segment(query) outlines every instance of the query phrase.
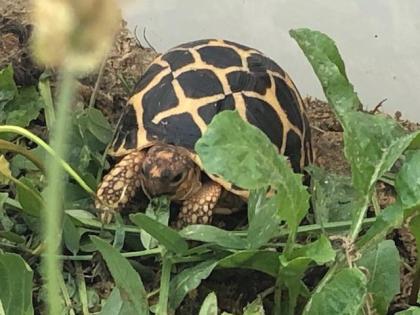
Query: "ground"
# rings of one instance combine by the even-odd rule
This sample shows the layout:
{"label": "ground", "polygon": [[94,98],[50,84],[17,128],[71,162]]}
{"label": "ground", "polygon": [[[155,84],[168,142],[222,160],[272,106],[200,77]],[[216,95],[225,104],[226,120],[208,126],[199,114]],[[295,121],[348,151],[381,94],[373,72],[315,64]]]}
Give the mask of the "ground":
{"label": "ground", "polygon": [[[121,30],[116,39],[115,45],[106,61],[103,73],[96,96],[95,106],[103,112],[112,124],[114,125],[129,95],[129,89],[157,54],[153,49],[143,47],[139,42],[147,42],[144,38],[140,40],[129,32],[122,22]],[[25,1],[19,1],[7,0],[0,9],[0,69],[9,63],[13,64],[15,71],[15,80],[20,86],[35,84],[43,70],[32,61],[28,47],[28,42],[31,30],[24,7]],[[267,288],[273,285],[272,280],[257,272],[235,270],[231,272],[215,272],[201,285],[199,290],[189,296],[178,311],[179,314],[192,314],[207,293],[214,290],[218,293],[219,303],[223,308],[232,312],[239,312],[243,305]],[[336,173],[341,174],[349,174],[350,170],[343,153],[343,136],[341,127],[326,102],[307,97],[307,109],[312,128],[314,149],[316,154],[316,164]],[[409,285],[416,256],[413,237],[403,228],[392,233],[389,237],[394,239],[404,260],[401,266],[402,279],[401,283],[402,293],[395,299],[391,311],[397,310],[404,306],[410,291]],[[81,98],[85,103],[89,103],[98,75],[95,73],[80,80],[79,90]],[[378,186],[379,201],[382,208],[394,200],[393,188],[381,182]],[[394,118],[402,123],[409,130],[417,129],[420,125],[401,120],[401,113],[397,112]],[[104,290],[109,284],[103,283],[96,286]],[[382,106],[386,108],[386,103]]]}

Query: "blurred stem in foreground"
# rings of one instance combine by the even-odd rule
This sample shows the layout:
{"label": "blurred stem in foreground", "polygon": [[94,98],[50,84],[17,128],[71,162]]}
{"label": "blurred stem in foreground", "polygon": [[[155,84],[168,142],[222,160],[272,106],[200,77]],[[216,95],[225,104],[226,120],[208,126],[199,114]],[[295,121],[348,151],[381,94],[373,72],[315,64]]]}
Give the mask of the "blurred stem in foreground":
{"label": "blurred stem in foreground", "polygon": [[[61,314],[61,310],[59,292],[59,278],[57,273],[61,269],[57,268],[59,262],[57,256],[61,251],[59,249],[60,243],[62,212],[62,204],[64,192],[64,171],[57,159],[48,156],[47,170],[48,184],[45,195],[46,204],[45,209],[45,215],[43,215],[43,230],[46,243],[46,251],[45,260],[43,266],[43,273],[46,277],[47,290],[50,314]],[[57,114],[52,134],[51,145],[58,157],[65,159],[67,151],[66,143],[68,139],[69,118],[69,107],[73,98],[75,87],[75,79],[70,71],[63,71],[60,92],[56,110]]]}
{"label": "blurred stem in foreground", "polygon": [[[70,132],[69,111],[76,89],[75,81],[77,76],[85,74],[95,69],[108,52],[112,44],[114,35],[118,29],[121,18],[119,8],[116,0],[38,0],[33,2],[32,18],[34,26],[34,31],[32,37],[32,49],[37,61],[47,66],[60,70],[61,80],[58,99],[55,110],[56,117],[54,123],[50,120],[52,126],[50,142],[56,156],[65,160],[67,151],[66,145]],[[45,238],[46,252],[42,267],[46,283],[48,313],[53,315],[62,314],[62,304],[59,292],[59,282],[60,262],[57,255],[61,252],[61,222],[63,213],[62,207],[65,189],[64,171],[58,160],[48,155],[47,166],[47,173],[48,185],[45,192],[46,206],[42,218],[42,231]]]}

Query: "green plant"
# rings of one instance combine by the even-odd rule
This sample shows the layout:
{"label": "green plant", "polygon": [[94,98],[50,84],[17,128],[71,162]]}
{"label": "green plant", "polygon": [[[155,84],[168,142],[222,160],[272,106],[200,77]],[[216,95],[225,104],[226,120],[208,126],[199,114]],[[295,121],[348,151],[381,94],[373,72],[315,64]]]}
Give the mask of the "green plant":
{"label": "green plant", "polygon": [[[0,149],[19,153],[9,162],[4,158],[0,160],[1,181],[17,188],[15,193],[0,193],[0,248],[22,254],[0,253],[0,278],[9,281],[10,289],[0,291],[0,300],[5,314],[32,314],[31,283],[38,256],[45,257],[42,251],[42,234],[37,226],[46,209],[50,206],[49,218],[42,227],[56,223],[63,214],[62,230],[58,224],[47,233],[50,249],[45,255],[51,260],[45,269],[56,282],[49,287],[50,311],[62,309],[71,314],[89,314],[89,307],[101,305],[101,314],[170,314],[175,312],[189,292],[197,288],[215,269],[232,268],[253,269],[272,277],[273,286],[244,309],[243,314],[264,314],[264,300],[272,301],[274,314],[369,314],[373,312],[385,314],[394,295],[399,292],[399,272],[400,258],[394,242],[386,239],[386,234],[408,218],[419,249],[420,159],[420,132],[407,133],[394,121],[382,115],[374,115],[360,111],[360,101],[348,80],[343,62],[333,41],[324,34],[306,29],[292,30],[291,35],[303,50],[320,80],[326,96],[344,129],[345,153],[352,170],[351,178],[335,175],[314,167],[309,169],[312,175],[314,191],[311,196],[301,182],[302,176],[292,172],[285,158],[277,154],[275,148],[263,133],[242,120],[236,112],[225,111],[215,117],[196,147],[205,169],[251,191],[248,207],[248,226],[240,231],[229,231],[206,225],[191,225],[178,232],[168,226],[169,205],[166,199],[153,200],[145,212],[129,215],[130,224],[118,217],[116,223],[103,226],[89,209],[91,194],[104,167],[103,153],[111,136],[111,129],[99,111],[89,107],[77,107],[63,131],[68,131],[68,139],[56,138],[53,148],[26,129],[42,107],[48,117],[48,134],[58,132],[52,126],[63,119],[65,111],[56,114],[52,109],[48,82],[43,82],[39,93],[31,89],[41,105],[33,105],[28,113],[23,109],[19,126],[0,125],[0,135],[7,134],[6,142],[0,142]],[[405,161],[394,180],[398,199],[375,217],[367,218],[366,213],[373,197],[375,184],[402,155]],[[98,257],[96,252],[100,253],[116,285],[104,303],[94,302],[97,297],[86,281],[82,264],[89,264]],[[10,67],[0,72],[0,108],[8,112],[10,102],[17,102],[19,108],[24,107],[18,98],[25,93],[14,86]],[[49,183],[64,170],[70,176],[61,182],[67,193],[63,203],[64,212],[58,214],[57,191],[47,190],[43,169],[47,169]],[[151,257],[161,264],[159,287],[151,286],[144,280],[150,276],[150,269],[142,264]],[[303,278],[310,269],[320,265],[327,271],[314,289],[307,286]],[[201,307],[200,314],[217,314],[217,297],[210,292]],[[32,140],[37,146],[29,150],[16,144],[23,139],[11,134],[18,134]],[[310,196],[315,213],[315,223],[301,225],[303,219],[308,216]],[[63,87],[62,104],[70,100],[72,77]],[[23,282],[23,299],[12,301],[9,296]],[[59,146],[71,143],[72,149],[66,158]],[[13,260],[14,275],[3,267],[6,261]],[[415,282],[413,295],[412,304],[417,302],[418,286]],[[50,239],[60,234],[65,249],[58,251],[60,238]],[[63,265],[62,272],[54,273],[58,261]],[[267,188],[274,188],[275,194],[266,197]],[[47,166],[43,162],[45,156],[51,157]],[[419,308],[400,313],[415,313]],[[419,262],[415,271],[420,274]]]}

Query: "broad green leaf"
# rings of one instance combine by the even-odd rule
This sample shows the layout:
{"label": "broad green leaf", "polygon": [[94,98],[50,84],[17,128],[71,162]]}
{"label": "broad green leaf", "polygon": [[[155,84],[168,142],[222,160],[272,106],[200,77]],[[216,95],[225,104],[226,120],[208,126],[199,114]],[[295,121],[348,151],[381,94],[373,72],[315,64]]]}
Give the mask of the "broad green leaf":
{"label": "broad green leaf", "polygon": [[100,313],[98,314],[103,315],[129,315],[136,314],[136,311],[132,303],[131,303],[122,297],[120,291],[118,287],[115,287],[106,301]]}
{"label": "broad green leaf", "polygon": [[29,214],[33,216],[39,217],[42,209],[43,209],[43,200],[40,193],[36,189],[31,181],[25,177],[23,177],[16,181],[17,199],[21,205],[25,213]]}
{"label": "broad green leaf", "polygon": [[208,225],[190,225],[180,231],[180,235],[186,239],[204,242],[210,243],[214,243],[222,247],[230,249],[244,249],[248,247],[247,241],[241,238],[230,231],[223,230],[214,226]]}
{"label": "broad green leaf", "polygon": [[295,247],[291,253],[289,254],[287,258],[283,255],[279,256],[280,264],[279,273],[278,277],[280,277],[287,287],[289,291],[289,308],[294,310],[296,306],[298,297],[302,290],[307,291],[301,280],[305,272],[313,260],[318,266],[334,260],[336,254],[327,238],[322,234],[319,239],[313,242],[299,248]]}
{"label": "broad green leaf", "polygon": [[80,234],[78,229],[74,224],[70,217],[68,215],[64,215],[63,224],[63,240],[65,245],[68,250],[72,252],[73,255],[76,255],[78,253],[80,246],[80,242],[81,234]]}
{"label": "broad green leaf", "polygon": [[253,209],[248,211],[254,213],[248,216],[252,218],[249,222],[249,226],[247,236],[247,241],[249,244],[249,248],[256,249],[266,244],[272,238],[279,235],[281,230],[280,224],[282,220],[278,214],[278,208],[282,201],[278,199],[281,195],[277,194],[269,198],[263,198],[265,191],[261,191],[261,196],[258,202],[252,205]]}
{"label": "broad green leaf", "polygon": [[88,108],[87,110],[88,122],[87,126],[89,131],[99,140],[103,143],[107,144],[111,141],[112,135],[112,128],[109,123],[100,110],[93,108]]}
{"label": "broad green leaf", "polygon": [[358,268],[346,268],[333,275],[332,279],[321,288],[313,293],[312,297],[306,305],[303,314],[306,315],[323,315],[327,314],[344,315],[356,315],[361,310],[367,290],[367,280],[365,275]]}
{"label": "broad green leaf", "polygon": [[136,314],[149,314],[147,296],[140,277],[138,274],[126,259],[115,249],[111,245],[99,238],[94,236],[90,236],[92,241],[100,252],[106,263],[113,277],[117,287],[119,288],[123,300],[131,304]]}
{"label": "broad green leaf", "polygon": [[395,313],[395,315],[420,315],[420,307],[414,306],[406,310],[399,312]]}
{"label": "broad green leaf", "polygon": [[163,246],[168,250],[179,254],[184,252],[188,249],[188,245],[185,240],[181,237],[177,231],[154,220],[146,215],[142,213],[138,213],[130,216],[130,220],[138,226],[144,230],[156,239]]}
{"label": "broad green leaf", "polygon": [[322,234],[319,239],[311,243],[304,245],[301,247],[294,248],[292,252],[288,258],[290,260],[297,258],[305,257],[311,259],[319,265],[321,265],[334,260],[336,255],[336,254],[331,245],[330,241]]}
{"label": "broad green leaf", "polygon": [[9,65],[5,68],[0,70],[0,123],[4,123],[5,119],[7,117],[3,111],[3,109],[6,103],[14,99],[17,93],[17,88],[14,81],[13,76],[13,69],[11,65]]}
{"label": "broad green leaf", "polygon": [[357,110],[361,103],[357,95],[354,91],[352,84],[348,81],[343,60],[341,58],[338,50],[333,40],[326,35],[320,32],[304,28],[300,29],[295,29],[290,31],[290,35],[295,39],[312,66],[321,83],[323,89],[328,101],[339,118],[342,119],[345,113]]}
{"label": "broad green leaf", "polygon": [[218,266],[226,268],[239,268],[250,269],[260,271],[272,276],[275,277],[277,276],[279,265],[279,254],[275,252],[267,250],[247,250],[243,251],[240,251],[224,258],[219,261]]}
{"label": "broad green leaf", "polygon": [[386,314],[389,304],[395,295],[400,292],[400,260],[399,253],[393,241],[391,240],[385,240],[363,254],[361,259],[358,261],[358,265],[367,269],[368,271],[368,291],[373,297],[373,306],[379,314]]}
{"label": "broad green leaf", "polygon": [[279,154],[274,145],[262,131],[243,120],[236,111],[224,111],[215,116],[203,136],[198,140],[195,146],[205,170],[211,174],[215,174],[245,189],[253,190],[272,186],[277,192],[275,198],[279,216],[286,220],[291,229],[295,229],[306,214],[309,206],[308,201],[309,195],[302,183],[302,175],[293,173],[286,158]]}
{"label": "broad green leaf", "polygon": [[357,189],[364,195],[370,193],[375,183],[396,161],[419,133],[415,133],[407,134],[393,119],[380,115],[373,115],[366,113],[358,112],[346,113],[345,119],[344,132],[345,154],[351,165],[352,171],[352,178],[354,186]]}
{"label": "broad green leaf", "polygon": [[417,256],[418,262],[417,260],[417,265],[420,266],[420,260],[419,262],[420,256],[420,214],[418,214],[418,215],[412,218],[409,223],[409,227],[411,232],[415,238],[417,251]]}
{"label": "broad green leaf", "polygon": [[322,168],[311,165],[308,169],[311,175],[311,181],[313,189],[313,193],[312,197],[315,216],[317,223],[322,225],[328,222],[346,221],[352,218],[355,207],[359,201],[360,196],[355,190],[352,185],[350,177],[346,176],[338,175],[328,172]]}
{"label": "broad green leaf", "polygon": [[268,187],[264,187],[256,190],[251,190],[247,204],[248,206],[247,212],[248,216],[248,222],[252,221],[256,213],[261,210],[262,206],[265,202],[267,198],[267,196],[265,192],[268,190]]}
{"label": "broad green leaf", "polygon": [[[165,197],[156,198],[151,200],[148,205],[145,212],[146,215],[151,218],[162,224],[167,226],[169,221],[170,208],[170,204],[169,200]],[[158,246],[158,241],[145,231],[142,229],[140,235],[142,244],[145,249],[149,249],[154,248]]]}
{"label": "broad green leaf", "polygon": [[192,290],[198,287],[202,280],[207,278],[211,273],[217,264],[217,260],[213,259],[198,264],[193,267],[184,270],[178,274],[172,279],[170,283],[169,294],[169,309],[176,310],[177,308],[188,293]]}
{"label": "broad green leaf", "polygon": [[0,298],[4,311],[4,315],[17,315],[19,314],[26,315],[35,314],[32,305],[32,286],[33,272],[27,263],[18,254],[4,253],[4,254],[0,252]]}
{"label": "broad green leaf", "polygon": [[203,302],[199,312],[199,315],[216,315],[218,314],[217,297],[215,293],[214,292],[210,292],[212,293],[209,293]]}
{"label": "broad green leaf", "polygon": [[265,315],[265,312],[263,306],[262,301],[260,297],[256,298],[251,304],[249,304],[244,308],[244,312],[243,315]]}
{"label": "broad green leaf", "polygon": [[401,203],[403,208],[408,210],[415,209],[420,209],[420,150],[413,151],[409,151],[407,155],[406,154],[406,159],[399,172],[396,178],[395,185],[398,194],[398,198]]}
{"label": "broad green leaf", "polygon": [[311,262],[311,259],[307,257],[299,257],[289,261],[286,260],[283,255],[280,258],[280,267],[278,276],[284,283],[288,290],[288,309],[295,310],[297,303],[298,298],[302,293],[302,295],[308,291],[304,284],[303,284],[301,280],[304,274]]}
{"label": "broad green leaf", "polygon": [[360,237],[356,243],[357,247],[360,248],[373,244],[377,243],[383,240],[388,233],[393,229],[400,227],[402,225],[404,217],[404,213],[402,208],[400,204],[397,202],[390,205],[383,209],[380,214],[376,217],[376,221],[374,223],[367,231],[364,235]]}

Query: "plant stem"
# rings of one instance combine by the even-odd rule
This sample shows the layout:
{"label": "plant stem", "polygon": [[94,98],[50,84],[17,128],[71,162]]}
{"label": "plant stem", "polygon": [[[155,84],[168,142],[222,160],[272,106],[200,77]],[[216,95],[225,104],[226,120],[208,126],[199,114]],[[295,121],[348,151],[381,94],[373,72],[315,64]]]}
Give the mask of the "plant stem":
{"label": "plant stem", "polygon": [[17,153],[22,155],[32,162],[35,166],[43,172],[45,172],[45,169],[43,164],[41,160],[36,157],[31,151],[21,146],[5,140],[0,140],[0,149],[3,150],[8,150],[6,151]]}
{"label": "plant stem", "polygon": [[[57,152],[44,141],[40,138],[29,131],[23,128],[17,126],[9,125],[0,126],[0,133],[14,133],[19,134],[26,137],[40,146],[48,153],[54,158],[51,160],[57,161],[61,166],[84,190],[90,194],[94,194],[94,192],[84,181],[74,170],[68,163],[59,156]],[[55,124],[58,125],[58,123]]]}
{"label": "plant stem", "polygon": [[274,307],[273,314],[276,315],[281,315],[281,307],[282,289],[282,283],[281,278],[279,275],[276,280],[274,291]]}
{"label": "plant stem", "polygon": [[158,308],[157,315],[167,315],[168,313],[168,304],[169,290],[170,276],[172,265],[172,263],[170,259],[166,254],[163,255],[162,264],[162,270],[160,287],[159,302]]}
{"label": "plant stem", "polygon": [[364,198],[359,208],[356,212],[355,219],[351,227],[349,235],[352,242],[354,242],[356,239],[358,235],[363,224],[364,219],[365,217],[369,202],[370,196],[370,194],[367,194]]}
{"label": "plant stem", "polygon": [[[141,251],[137,251],[121,253],[122,256],[127,258],[136,257],[140,257],[144,256],[161,254],[161,250],[160,248],[156,248],[154,249],[145,250]],[[93,256],[94,255],[77,255],[73,256],[63,255],[58,255],[58,258],[62,260],[81,261],[87,261],[92,260]]]}
{"label": "plant stem", "polygon": [[62,313],[59,291],[60,267],[59,260],[57,254],[61,251],[60,246],[60,233],[62,222],[62,204],[64,189],[63,171],[59,159],[64,160],[67,152],[66,144],[69,132],[69,123],[68,119],[70,107],[75,88],[75,80],[72,74],[64,69],[62,79],[60,92],[57,105],[57,116],[53,131],[51,141],[54,154],[49,157],[47,165],[47,174],[48,184],[45,195],[46,199],[45,211],[43,214],[43,229],[46,246],[46,254],[42,262],[43,272],[46,282],[48,309],[48,313],[53,315]]}
{"label": "plant stem", "polygon": [[76,279],[79,296],[82,307],[82,311],[83,315],[89,315],[88,302],[86,285],[82,266],[80,262],[75,262],[76,272]]}

